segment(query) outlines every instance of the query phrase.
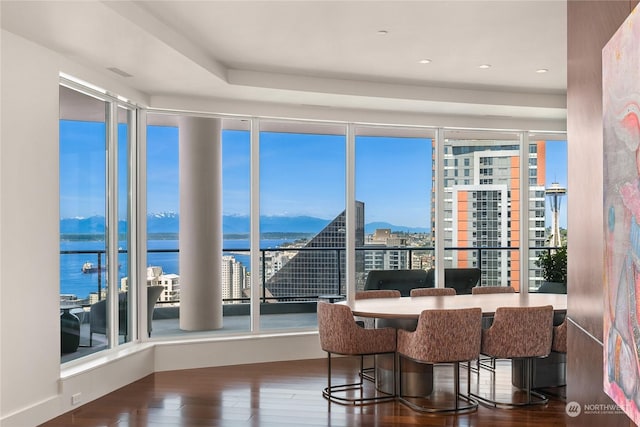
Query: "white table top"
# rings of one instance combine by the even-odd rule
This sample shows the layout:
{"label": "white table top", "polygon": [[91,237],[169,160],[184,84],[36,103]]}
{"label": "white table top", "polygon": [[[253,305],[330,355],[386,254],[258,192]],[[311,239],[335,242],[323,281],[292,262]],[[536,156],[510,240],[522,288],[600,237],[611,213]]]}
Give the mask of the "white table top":
{"label": "white table top", "polygon": [[[422,311],[428,309],[453,309],[477,307],[481,307],[484,315],[491,315],[495,313],[496,308],[504,306],[515,307],[552,305],[555,312],[566,312],[567,306],[567,294],[559,294],[532,293],[528,294],[514,293],[502,293],[498,294],[461,295],[449,296],[433,296],[386,298],[378,298],[355,300],[352,309],[353,314],[362,317],[387,318],[417,318]],[[345,300],[338,304],[348,304]]]}

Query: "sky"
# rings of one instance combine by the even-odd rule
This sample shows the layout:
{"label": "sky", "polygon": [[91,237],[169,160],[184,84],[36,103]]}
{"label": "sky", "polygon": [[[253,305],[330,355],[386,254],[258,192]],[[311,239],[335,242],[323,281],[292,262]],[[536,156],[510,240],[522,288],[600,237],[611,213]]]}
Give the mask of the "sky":
{"label": "sky", "polygon": [[[261,215],[288,216],[306,215],[330,220],[345,209],[345,136],[262,132],[260,136],[260,157]],[[356,141],[356,199],[365,203],[365,222],[384,221],[398,226],[430,228],[431,163],[431,140],[423,138],[358,137]],[[105,185],[105,131],[103,123],[60,121],[60,158],[61,218],[104,215]],[[147,132],[147,205],[149,213],[179,212],[178,177],[178,130],[174,127],[149,126]],[[224,130],[223,135],[223,210],[225,215],[249,215],[249,160],[250,136],[248,131]],[[547,146],[546,183],[557,182],[566,188],[567,182],[566,171],[567,157],[566,142],[548,141]],[[126,126],[119,127],[119,170],[126,171]],[[126,174],[119,178],[121,217],[126,213]],[[566,197],[562,204],[561,226],[566,227]]]}

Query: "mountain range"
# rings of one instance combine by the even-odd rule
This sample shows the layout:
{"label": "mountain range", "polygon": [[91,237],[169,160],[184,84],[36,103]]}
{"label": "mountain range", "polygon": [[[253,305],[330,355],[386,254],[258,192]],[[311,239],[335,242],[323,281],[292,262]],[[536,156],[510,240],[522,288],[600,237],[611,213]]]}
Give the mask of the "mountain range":
{"label": "mountain range", "polygon": [[[261,232],[266,233],[274,232],[317,233],[332,221],[330,220],[307,216],[261,216]],[[65,234],[101,234],[105,232],[105,219],[102,215],[83,218],[63,218],[60,222],[60,233]],[[179,215],[175,213],[147,214],[147,227],[148,233],[179,233]],[[239,234],[248,233],[250,222],[248,216],[227,215],[223,217],[223,234]],[[426,228],[399,226],[384,222],[373,222],[365,225],[365,234],[373,233],[376,229],[387,228],[392,230],[413,233],[426,233],[430,231]],[[119,225],[120,232],[126,231],[126,222],[121,221]]]}

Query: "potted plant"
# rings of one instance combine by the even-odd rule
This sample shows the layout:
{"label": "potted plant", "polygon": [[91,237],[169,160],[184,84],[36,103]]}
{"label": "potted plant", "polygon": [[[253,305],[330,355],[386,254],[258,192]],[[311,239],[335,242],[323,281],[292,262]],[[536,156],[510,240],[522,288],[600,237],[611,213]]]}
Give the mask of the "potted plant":
{"label": "potted plant", "polygon": [[542,269],[542,274],[544,281],[538,290],[539,292],[556,293],[566,293],[567,279],[567,246],[562,246],[562,247],[543,252],[538,258],[535,264]]}

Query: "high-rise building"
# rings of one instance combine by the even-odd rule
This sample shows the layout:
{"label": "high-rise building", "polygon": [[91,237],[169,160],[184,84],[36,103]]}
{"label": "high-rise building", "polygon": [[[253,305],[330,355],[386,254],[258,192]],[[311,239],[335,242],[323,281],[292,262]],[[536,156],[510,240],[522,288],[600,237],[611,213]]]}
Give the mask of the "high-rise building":
{"label": "high-rise building", "polygon": [[227,300],[227,303],[240,303],[243,296],[243,290],[246,286],[246,280],[247,274],[246,267],[232,256],[222,256],[222,274],[221,272],[222,295],[223,300]]}
{"label": "high-rise building", "polygon": [[[147,267],[147,275],[146,282],[147,286],[163,286],[164,290],[159,296],[158,301],[165,302],[178,302],[180,298],[180,291],[179,276],[176,274],[163,272],[162,267],[158,266]],[[121,280],[121,291],[125,292],[128,291],[128,277],[123,277]],[[91,304],[94,301],[90,301]],[[95,296],[97,299],[97,294]]]}
{"label": "high-rise building", "polygon": [[[345,272],[346,224],[346,211],[343,211],[321,231],[315,236],[285,264],[266,281],[266,288],[276,297],[282,298],[289,296],[303,297],[305,296],[312,297],[325,294],[344,294],[345,290],[344,282]],[[355,201],[356,223],[356,247],[364,246],[364,203]],[[360,251],[356,251],[356,272],[364,272],[364,254]],[[316,250],[312,248],[323,248]]]}
{"label": "high-rise building", "polygon": [[[529,225],[522,225],[518,214],[520,205],[519,143],[478,140],[447,140],[444,149],[444,230],[437,230],[432,218],[433,233],[444,232],[444,248],[456,248],[445,252],[445,267],[476,267],[482,270],[481,285],[486,286],[510,285],[519,290],[521,261],[519,251],[507,249],[519,247],[520,232],[527,232],[532,246],[543,246],[545,238],[545,141],[531,143],[529,153]],[[533,250],[527,263],[534,279],[537,275],[535,263],[538,253]],[[432,193],[432,212],[435,212],[434,197]],[[480,250],[471,250],[463,248],[487,248]]]}
{"label": "high-rise building", "polygon": [[366,243],[366,250],[364,256],[364,266],[365,272],[373,270],[405,269],[409,268],[409,252],[405,249],[392,249],[395,248],[404,248],[408,245],[406,236],[392,233],[391,229],[377,229]]}

